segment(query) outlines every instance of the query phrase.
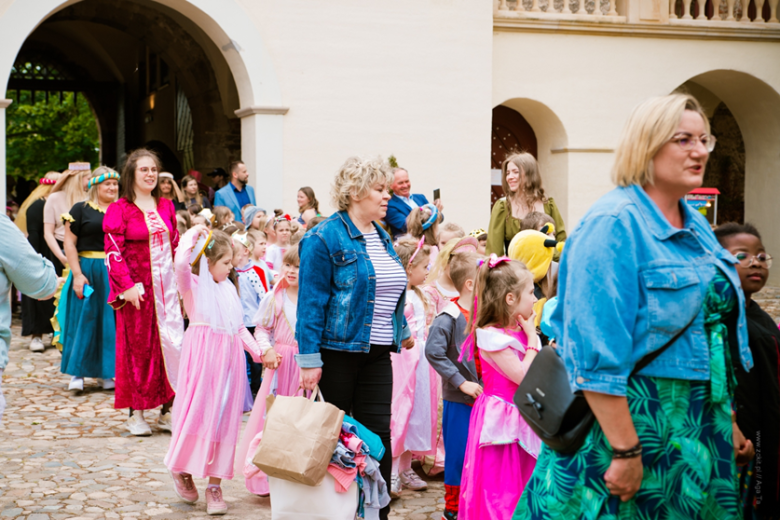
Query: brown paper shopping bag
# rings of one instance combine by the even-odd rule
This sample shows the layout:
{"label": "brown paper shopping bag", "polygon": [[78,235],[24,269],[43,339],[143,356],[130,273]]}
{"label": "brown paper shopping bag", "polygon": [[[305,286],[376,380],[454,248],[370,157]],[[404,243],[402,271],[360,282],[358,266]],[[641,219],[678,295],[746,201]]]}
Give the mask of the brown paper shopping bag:
{"label": "brown paper shopping bag", "polygon": [[327,468],[337,444],[344,416],[344,412],[333,405],[324,402],[317,387],[310,398],[277,396],[272,407],[267,413],[262,438],[252,462],[269,476],[311,486],[319,485],[327,472]]}

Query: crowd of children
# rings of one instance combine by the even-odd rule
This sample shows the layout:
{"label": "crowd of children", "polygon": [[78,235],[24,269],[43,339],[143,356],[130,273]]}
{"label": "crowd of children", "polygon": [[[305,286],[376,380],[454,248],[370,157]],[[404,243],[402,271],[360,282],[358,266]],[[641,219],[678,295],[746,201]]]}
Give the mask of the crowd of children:
{"label": "crowd of children", "polygon": [[[535,277],[519,260],[484,258],[485,232],[477,229],[468,235],[454,222],[443,223],[435,205],[427,205],[410,212],[407,235],[396,239],[393,245],[408,275],[405,315],[416,345],[391,355],[393,369],[392,436],[392,476],[388,486],[391,497],[398,498],[403,490],[424,491],[428,486],[411,465],[417,459],[428,474],[444,471],[446,498],[445,519],[464,518],[504,518],[512,510],[532,469],[540,445],[511,404],[513,393],[541,345],[534,323]],[[244,474],[247,491],[260,496],[269,496],[268,477],[251,463],[261,438],[268,395],[293,396],[300,393],[295,334],[299,260],[297,246],[306,226],[311,229],[324,219],[318,213],[305,224],[279,211],[272,215],[253,205],[242,208],[243,226],[226,207],[203,208],[194,205],[176,215],[182,236],[175,263],[179,290],[188,319],[179,374],[179,387],[173,410],[173,433],[166,461],[179,498],[193,504],[199,497],[192,477],[210,479],[205,493],[208,514],[222,514],[228,510],[219,487],[221,479],[233,477],[234,467]],[[242,412],[252,411],[239,441]],[[535,234],[544,222],[543,218],[528,222]],[[541,252],[550,257],[543,265],[552,266],[553,248]],[[501,460],[499,479],[494,465]]]}
{"label": "crowd of children", "polygon": [[[391,424],[392,476],[388,486],[391,497],[399,497],[403,489],[422,491],[428,487],[411,465],[418,459],[429,474],[444,470],[445,520],[489,520],[510,518],[535,465],[542,444],[513,405],[513,396],[539,351],[550,339],[540,331],[540,321],[556,297],[558,262],[564,244],[557,242],[554,221],[544,213],[531,212],[521,221],[521,230],[507,246],[508,257],[485,256],[486,232],[480,228],[468,234],[454,222],[443,223],[435,205],[414,208],[407,220],[408,234],[393,243],[407,276],[405,317],[416,345],[392,354],[393,392]],[[240,220],[225,206],[206,207],[201,195],[193,196],[189,208],[176,212],[181,237],[174,264],[178,289],[187,318],[173,413],[171,444],[165,462],[171,473],[177,495],[185,502],[194,503],[199,497],[193,478],[209,478],[205,493],[209,515],[227,513],[219,482],[234,477],[234,466],[244,473],[247,491],[260,496],[269,496],[268,478],[251,463],[264,424],[267,396],[294,396],[300,392],[295,335],[299,260],[297,244],[305,232],[323,221],[313,192],[307,193],[301,218],[292,218],[279,210],[270,215],[257,206],[244,206]],[[758,231],[750,225],[728,224],[715,231],[720,241],[739,261],[738,269],[747,299],[750,342],[759,372],[737,372],[737,430],[761,453],[739,473],[746,510],[755,509],[758,496],[766,512],[780,508],[780,476],[778,472],[780,413],[765,414],[765,409],[780,410],[779,384],[780,333],[772,319],[749,298],[764,286],[772,258],[764,251]],[[239,440],[243,412],[252,412]]]}

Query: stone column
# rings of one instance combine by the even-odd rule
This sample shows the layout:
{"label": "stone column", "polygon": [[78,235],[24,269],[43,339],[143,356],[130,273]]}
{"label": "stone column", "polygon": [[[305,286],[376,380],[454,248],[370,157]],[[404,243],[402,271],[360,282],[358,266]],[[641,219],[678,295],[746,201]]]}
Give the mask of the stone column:
{"label": "stone column", "polygon": [[273,214],[273,209],[283,207],[283,119],[289,108],[285,107],[251,106],[234,111],[241,120],[241,155],[250,176],[249,181],[255,190],[257,205],[266,210],[269,214]]}
{"label": "stone column", "polygon": [[0,199],[4,204],[6,201],[6,139],[6,125],[5,110],[13,101],[9,99],[0,99]]}

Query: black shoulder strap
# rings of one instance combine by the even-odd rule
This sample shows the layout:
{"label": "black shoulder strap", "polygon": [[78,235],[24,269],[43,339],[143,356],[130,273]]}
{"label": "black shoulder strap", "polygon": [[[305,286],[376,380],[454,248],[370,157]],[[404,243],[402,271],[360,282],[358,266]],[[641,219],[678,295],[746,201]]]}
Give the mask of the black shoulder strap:
{"label": "black shoulder strap", "polygon": [[674,337],[669,340],[664,346],[659,349],[644,356],[635,366],[630,375],[634,375],[647,366],[658,357],[682,336],[695,321],[698,315],[698,311],[688,324],[677,332]]}

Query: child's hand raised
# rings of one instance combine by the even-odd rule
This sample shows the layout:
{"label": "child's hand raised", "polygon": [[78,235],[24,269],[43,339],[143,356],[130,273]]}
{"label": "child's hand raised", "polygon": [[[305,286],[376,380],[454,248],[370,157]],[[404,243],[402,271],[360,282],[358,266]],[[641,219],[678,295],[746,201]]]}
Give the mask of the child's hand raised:
{"label": "child's hand raised", "polygon": [[529,339],[529,341],[536,336],[536,328],[535,324],[536,312],[533,312],[529,318],[523,318],[521,314],[518,318],[518,323]]}
{"label": "child's hand raised", "polygon": [[194,225],[192,229],[198,229],[197,236],[200,236],[207,237],[209,232],[209,228],[203,224]]}
{"label": "child's hand raised", "polygon": [[475,399],[479,397],[483,392],[483,387],[476,383],[469,381],[465,381],[459,386],[459,390],[465,394]]}

